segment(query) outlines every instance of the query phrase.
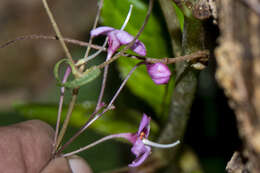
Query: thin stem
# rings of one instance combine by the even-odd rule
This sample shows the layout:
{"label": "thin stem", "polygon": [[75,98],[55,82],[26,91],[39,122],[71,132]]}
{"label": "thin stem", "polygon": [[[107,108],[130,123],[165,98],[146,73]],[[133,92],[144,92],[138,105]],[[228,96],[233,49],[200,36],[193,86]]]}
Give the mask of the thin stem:
{"label": "thin stem", "polygon": [[[59,131],[59,128],[61,116],[63,104],[65,89],[65,87],[61,87],[60,99],[59,104],[57,119],[55,131],[54,142],[54,147],[55,145],[53,153],[55,152],[56,144]],[[67,68],[64,75],[62,83],[65,83],[67,80],[71,72],[71,68],[69,67],[67,67]]]}
{"label": "thin stem", "polygon": [[[78,91],[74,95],[73,93],[72,99],[70,103],[69,109],[67,113],[66,118],[63,124],[63,126],[61,130],[61,132],[58,138],[58,143],[57,141],[56,149],[58,148],[64,135],[65,135],[66,130],[69,123],[70,118],[76,101]],[[97,25],[100,14],[101,9],[103,5],[103,1],[105,0],[101,0],[100,3],[98,10],[98,11],[93,27],[93,29],[95,29]],[[85,54],[85,57],[89,57],[88,56],[91,46],[90,46],[92,43],[92,37],[90,37],[90,38],[87,50]],[[52,16],[51,12],[50,14],[50,18],[52,22],[53,20],[54,22],[51,23],[54,23],[53,26],[56,26],[56,24]],[[61,35],[60,35],[63,42],[65,46],[66,46]],[[55,32],[59,32],[58,27],[56,27],[58,31]],[[79,69],[82,71],[84,67]],[[106,43],[102,46],[105,47]],[[47,5],[47,9],[49,9],[48,7]],[[79,89],[75,89],[73,90],[77,90]],[[101,50],[98,51],[101,52]],[[95,55],[96,56],[99,54]]]}
{"label": "thin stem", "polygon": [[[209,56],[209,52],[208,50],[204,50],[202,51],[198,51],[187,55],[170,58],[168,57],[164,57],[159,59],[155,58],[147,57],[136,56],[131,54],[126,54],[125,52],[122,56],[128,57],[136,59],[142,60],[148,63],[155,63],[160,62],[166,64],[170,64],[179,62],[184,61],[189,61],[203,58],[207,58]],[[30,35],[26,36],[23,36],[15,38],[17,39],[11,40],[1,45],[0,44],[0,48],[3,48],[17,42],[17,41],[29,39],[37,39],[54,40],[58,40],[58,38],[54,36],[38,35]],[[64,41],[68,43],[74,44],[80,46],[86,46],[90,45],[92,47],[90,48],[96,49],[100,51],[107,51],[107,49],[102,46],[96,45],[91,45],[87,42],[76,40],[68,38],[64,38]],[[81,65],[85,62],[81,63],[77,62],[76,66]],[[93,55],[89,56],[90,57]]]}
{"label": "thin stem", "polygon": [[88,149],[96,145],[111,139],[118,138],[130,139],[129,138],[129,136],[133,135],[130,133],[122,133],[118,134],[115,134],[107,136],[104,137],[84,147],[69,153],[67,153],[61,156],[66,157],[67,157],[78,153]]}
{"label": "thin stem", "polygon": [[[97,12],[97,13],[94,24],[92,30],[96,28],[97,26],[97,25],[100,15],[104,0],[100,0],[99,6]],[[88,56],[91,48],[89,45],[88,47],[85,54],[84,59],[87,59]],[[90,46],[92,44],[93,38],[94,37],[90,37],[89,44]]]}
{"label": "thin stem", "polygon": [[[108,40],[108,38],[106,38],[102,46],[98,51],[91,55],[86,58],[80,59],[76,64],[76,66],[79,66],[84,65],[84,64],[98,56],[101,52],[106,51],[106,48],[105,48],[107,44]],[[91,47],[90,44],[89,46]],[[93,49],[93,46],[92,47]]]}
{"label": "thin stem", "polygon": [[66,117],[63,124],[62,128],[58,137],[56,147],[55,146],[56,150],[57,150],[64,136],[68,126],[70,118],[72,114],[72,112],[74,108],[74,106],[76,102],[77,96],[78,94],[77,89],[74,89],[71,102],[70,102]]}
{"label": "thin stem", "polygon": [[62,35],[57,24],[49,7],[46,0],[42,0],[43,3],[46,11],[48,15],[54,30],[57,35],[58,38],[62,47],[63,48],[66,55],[69,60],[74,64],[74,61],[65,43]]}
{"label": "thin stem", "polygon": [[[91,49],[92,41],[93,41],[93,37],[90,37],[89,42],[89,44],[87,48],[86,52],[84,56],[85,57],[81,59],[77,62],[76,66],[79,66],[84,67],[84,64],[88,62],[89,60],[93,59],[99,55],[102,51],[103,48],[104,50],[106,46],[108,41],[108,38],[106,38],[105,42],[103,44],[102,49],[100,49],[96,52],[90,56],[88,56]],[[99,6],[95,20],[92,30],[96,29],[97,25],[100,15],[103,4],[103,1],[105,0],[101,0]],[[81,68],[82,70],[84,69],[82,68]]]}
{"label": "thin stem", "polygon": [[121,91],[125,85],[127,81],[132,74],[138,66],[139,66],[144,63],[142,62],[134,66],[132,70],[130,71],[125,79],[122,83],[118,90],[114,96],[111,100],[107,107],[101,113],[97,114],[98,111],[96,111],[91,115],[92,119],[90,117],[89,119],[82,127],[69,141],[65,143],[57,153],[58,154],[60,153],[74,140],[82,133],[95,121],[99,118],[105,113],[113,108],[113,106],[112,106],[115,100],[118,96]]}
{"label": "thin stem", "polygon": [[[21,36],[9,41],[8,41],[5,43],[1,45],[0,44],[0,48],[3,48],[10,45],[11,44],[13,44],[17,42],[18,41],[20,41],[30,39],[35,39],[52,40],[58,40],[60,39],[55,36],[51,36],[43,35],[32,34],[32,35]],[[91,45],[87,42],[77,40],[68,38],[64,38],[63,40],[68,43],[73,44],[80,46],[87,47],[85,46],[90,46],[92,48],[103,51],[106,51],[106,48],[101,47],[103,46],[95,45],[91,44]]]}
{"label": "thin stem", "polygon": [[[104,94],[104,90],[105,92],[107,78],[108,74],[109,64],[108,65],[104,67],[104,70],[102,83],[100,92],[98,100],[96,107],[97,110],[99,106],[102,101]],[[131,4],[126,18],[120,30],[124,30],[124,29],[126,26],[131,16],[131,12],[132,12],[133,5]],[[107,56],[106,60],[107,62],[110,58],[111,57]],[[90,118],[92,118],[91,116]]]}
{"label": "thin stem", "polygon": [[97,106],[96,104],[96,108],[97,110],[99,106],[102,101],[103,98],[106,85],[107,77],[108,74],[109,64],[106,66],[105,66],[104,70],[102,83],[100,93],[98,99]]}
{"label": "thin stem", "polygon": [[[82,126],[78,132],[73,136],[61,147],[57,153],[58,154],[60,153],[72,142],[86,129],[85,126],[86,125]],[[93,114],[89,116],[91,117],[94,117],[104,106],[105,105],[101,105],[99,109],[92,113]],[[89,117],[89,120],[84,124],[86,124],[91,120]]]}
{"label": "thin stem", "polygon": [[132,74],[136,69],[139,66],[143,64],[143,62],[141,62],[139,63],[132,68],[130,72],[129,72],[127,76],[124,80],[119,88],[111,100],[106,108],[107,109],[104,109],[102,113],[98,114],[91,120],[87,123],[86,123],[84,128],[86,129],[88,127],[96,120],[101,117],[104,113],[111,109],[113,104],[115,100],[119,95],[121,91]]}
{"label": "thin stem", "polygon": [[203,51],[198,51],[187,55],[175,57],[173,58],[169,58],[167,57],[158,59],[154,58],[146,57],[135,56],[130,54],[123,54],[123,56],[132,58],[142,60],[147,63],[156,63],[160,62],[166,64],[171,64],[180,62],[185,61],[190,61],[198,59],[203,59],[201,60],[206,61],[208,60],[209,52],[208,50],[201,50]]}
{"label": "thin stem", "polygon": [[129,72],[127,76],[124,80],[114,96],[111,100],[107,107],[108,108],[110,108],[114,102],[115,100],[118,96],[121,91],[132,74],[136,69],[138,67],[143,64],[145,63],[141,62],[139,63],[132,68],[130,72]]}

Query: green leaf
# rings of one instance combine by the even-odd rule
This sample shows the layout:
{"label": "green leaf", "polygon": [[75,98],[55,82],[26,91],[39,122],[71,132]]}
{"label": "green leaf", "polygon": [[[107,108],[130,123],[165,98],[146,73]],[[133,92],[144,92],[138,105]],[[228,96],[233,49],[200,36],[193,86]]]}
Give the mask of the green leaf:
{"label": "green leaf", "polygon": [[92,81],[97,78],[100,74],[101,73],[100,69],[95,67],[95,66],[87,70],[87,71],[80,75],[80,77],[74,79],[74,80],[66,82],[67,83],[62,83],[59,76],[59,68],[61,64],[65,62],[68,63],[72,70],[72,72],[74,75],[78,73],[75,68],[73,64],[67,59],[62,59],[56,63],[54,69],[54,75],[60,86],[64,86],[68,88],[76,88],[84,85]]}
{"label": "green leaf", "polygon": [[[123,4],[121,0],[105,0],[101,15],[103,24],[109,26],[119,29],[123,23],[127,14],[130,4],[133,4],[133,8],[131,17],[127,25],[125,30],[131,34],[135,36],[142,25],[145,18],[148,7],[148,5],[141,0],[125,0]],[[162,20],[162,16],[158,15],[158,9],[155,8],[152,13],[147,25],[144,30],[139,39],[144,43],[147,49],[147,56],[158,58],[161,57],[170,57],[169,40],[168,42],[166,36],[167,31]],[[155,85],[147,73],[145,66],[141,66],[132,75],[127,83],[127,85],[134,94],[145,100],[148,104],[154,108],[157,114],[161,114],[161,109],[165,92],[165,86],[161,85]],[[118,63],[119,70],[121,73],[121,77],[125,78],[127,74],[138,61],[127,58],[121,58],[117,61]]]}
{"label": "green leaf", "polygon": [[180,24],[181,31],[183,31],[184,21],[184,15],[180,8],[173,2],[173,6],[178,19]]}
{"label": "green leaf", "polygon": [[[99,119],[90,126],[90,129],[94,129],[94,130],[104,134],[118,133],[127,132],[136,132],[138,128],[140,119],[141,119],[142,115],[138,112],[134,110],[124,108],[124,110],[117,109],[113,111],[110,111],[105,114]],[[46,104],[27,103],[23,104],[15,104],[14,107],[20,114],[29,119],[39,119],[47,122],[51,124],[56,124],[56,120],[58,111],[58,105],[52,104]],[[95,107],[94,103],[88,102],[84,104],[77,104],[74,109],[70,122],[71,126],[79,128],[84,125],[84,123],[88,120],[88,116],[94,111]],[[65,115],[68,109],[68,106],[64,106],[62,114],[61,121],[65,120]],[[158,132],[158,126],[152,121],[153,133]],[[122,112],[124,112],[124,116],[121,116]]]}
{"label": "green leaf", "polygon": [[100,74],[101,72],[99,68],[97,68],[93,67],[95,68],[90,68],[87,72],[83,73],[83,75],[82,76],[71,81],[69,81],[63,84],[65,87],[70,88],[76,88],[84,85],[92,81],[97,78]]}
{"label": "green leaf", "polygon": [[76,70],[73,65],[69,60],[64,58],[64,59],[59,60],[55,65],[54,70],[54,75],[56,79],[61,86],[62,82],[60,79],[59,74],[59,70],[60,66],[62,63],[66,63],[71,67],[73,75],[74,74],[76,73]]}

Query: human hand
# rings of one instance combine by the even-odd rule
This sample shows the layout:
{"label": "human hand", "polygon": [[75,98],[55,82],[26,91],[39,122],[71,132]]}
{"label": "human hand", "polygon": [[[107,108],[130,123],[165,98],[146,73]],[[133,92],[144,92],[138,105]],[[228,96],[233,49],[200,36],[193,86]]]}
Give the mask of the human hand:
{"label": "human hand", "polygon": [[51,159],[53,143],[53,138],[54,132],[52,128],[46,123],[39,120],[32,120],[10,125],[11,126],[0,127],[0,172],[11,173],[92,173],[89,167],[84,160],[77,156],[73,156],[68,158],[59,157],[61,158]]}

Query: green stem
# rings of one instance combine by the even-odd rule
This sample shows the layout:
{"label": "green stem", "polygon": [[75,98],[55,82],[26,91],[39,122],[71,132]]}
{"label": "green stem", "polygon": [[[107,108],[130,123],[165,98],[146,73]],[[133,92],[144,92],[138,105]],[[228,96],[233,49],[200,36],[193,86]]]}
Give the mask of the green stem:
{"label": "green stem", "polygon": [[54,30],[57,35],[57,36],[64,51],[67,57],[73,64],[74,66],[74,61],[65,43],[62,35],[57,24],[49,7],[46,0],[42,0],[43,3],[48,16],[49,16],[49,18],[53,27]]}
{"label": "green stem", "polygon": [[72,114],[72,112],[74,108],[76,101],[78,93],[78,91],[77,91],[78,89],[74,89],[73,92],[72,98],[70,103],[69,106],[67,114],[63,124],[62,128],[60,132],[57,140],[56,147],[55,146],[56,150],[57,150],[60,145],[62,140],[64,136],[66,131],[69,124],[69,121]]}

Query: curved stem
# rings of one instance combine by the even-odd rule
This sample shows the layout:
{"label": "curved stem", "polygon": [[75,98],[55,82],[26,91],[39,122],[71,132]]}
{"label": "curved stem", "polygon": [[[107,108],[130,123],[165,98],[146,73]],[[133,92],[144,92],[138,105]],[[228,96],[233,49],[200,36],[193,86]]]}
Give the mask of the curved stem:
{"label": "curved stem", "polygon": [[96,145],[111,139],[118,138],[123,138],[128,140],[129,138],[129,136],[133,135],[130,133],[121,133],[119,134],[115,134],[107,136],[104,137],[84,147],[69,153],[64,154],[61,156],[66,157],[67,157],[78,153],[88,149]]}

